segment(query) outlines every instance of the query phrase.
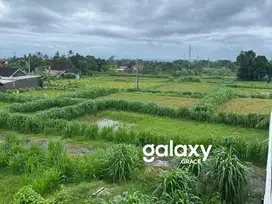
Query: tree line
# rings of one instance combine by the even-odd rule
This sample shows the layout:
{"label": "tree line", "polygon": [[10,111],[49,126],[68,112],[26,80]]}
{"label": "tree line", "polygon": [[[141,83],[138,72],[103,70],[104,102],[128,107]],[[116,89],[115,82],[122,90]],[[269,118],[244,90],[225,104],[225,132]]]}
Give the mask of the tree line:
{"label": "tree line", "polygon": [[4,65],[7,67],[16,67],[28,71],[28,63],[30,60],[30,71],[34,72],[35,68],[43,66],[48,66],[52,65],[55,61],[60,60],[69,60],[72,64],[74,68],[84,75],[88,75],[94,72],[116,72],[120,66],[126,66],[127,68],[126,72],[133,72],[133,67],[137,66],[137,64],[143,67],[140,71],[140,73],[145,74],[169,74],[175,76],[179,75],[184,74],[184,70],[188,75],[193,74],[204,68],[211,69],[227,69],[231,71],[235,71],[237,67],[235,63],[229,60],[219,60],[215,61],[203,60],[195,60],[191,61],[179,59],[171,62],[169,61],[145,60],[139,59],[140,60],[132,59],[114,59],[114,55],[108,59],[104,59],[89,55],[85,56],[78,53],[73,53],[73,51],[69,50],[66,55],[60,55],[58,50],[53,57],[50,57],[46,54],[39,52],[34,53],[20,57],[13,56],[7,59],[8,64]]}
{"label": "tree line", "polygon": [[206,60],[192,60],[192,61],[181,59],[173,61],[165,61],[134,59],[115,59],[113,56],[108,59],[104,59],[89,55],[85,56],[78,53],[73,53],[73,51],[69,50],[66,55],[60,55],[58,50],[52,58],[45,54],[38,52],[20,57],[13,56],[7,59],[6,67],[16,67],[28,71],[28,64],[30,61],[30,71],[34,73],[35,68],[43,66],[48,67],[58,60],[69,60],[75,69],[76,70],[83,75],[90,75],[95,72],[117,72],[117,68],[124,66],[127,68],[125,72],[134,72],[133,67],[140,65],[144,68],[138,71],[142,74],[149,74],[153,75],[168,74],[177,77],[187,75],[200,75],[200,74],[217,76],[230,75],[237,75],[237,78],[241,80],[254,80],[259,81],[271,78],[271,62],[269,62],[265,56],[257,56],[255,52],[251,50],[249,51],[242,51],[237,57],[236,61],[234,62],[230,60],[218,60],[214,61]]}

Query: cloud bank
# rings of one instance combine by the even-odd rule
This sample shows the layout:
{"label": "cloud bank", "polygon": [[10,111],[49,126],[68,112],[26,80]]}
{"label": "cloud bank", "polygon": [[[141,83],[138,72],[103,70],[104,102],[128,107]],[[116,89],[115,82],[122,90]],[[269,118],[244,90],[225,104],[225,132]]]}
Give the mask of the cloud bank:
{"label": "cloud bank", "polygon": [[272,0],[183,0],[117,0],[113,1],[105,0],[58,0],[0,0],[0,58],[12,56],[14,52],[18,56],[33,52],[40,52],[52,55],[58,50],[62,54],[67,54],[68,49],[83,54],[107,58],[113,55],[119,58],[136,58],[169,60],[181,58],[188,58],[188,46],[192,46],[192,58],[196,58],[197,54],[202,59],[234,59],[241,50],[253,49],[259,54],[265,55],[270,59],[272,48],[272,20],[271,16],[272,10]]}

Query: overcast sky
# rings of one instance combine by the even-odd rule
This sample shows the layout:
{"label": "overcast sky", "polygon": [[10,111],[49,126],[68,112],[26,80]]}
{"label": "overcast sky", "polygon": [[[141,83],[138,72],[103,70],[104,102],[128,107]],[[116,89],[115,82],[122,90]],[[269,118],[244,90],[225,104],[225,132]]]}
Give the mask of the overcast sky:
{"label": "overcast sky", "polygon": [[107,58],[113,55],[117,58],[136,58],[170,60],[184,58],[188,58],[188,48],[190,43],[192,47],[192,58],[198,57],[202,59],[235,59],[241,50],[247,50],[252,49],[261,55],[265,55],[270,59],[272,55],[272,0],[4,0],[3,0],[0,0],[0,58],[12,56],[15,52],[17,56],[38,51],[52,55],[58,50],[62,54],[67,54],[68,49],[81,54]]}

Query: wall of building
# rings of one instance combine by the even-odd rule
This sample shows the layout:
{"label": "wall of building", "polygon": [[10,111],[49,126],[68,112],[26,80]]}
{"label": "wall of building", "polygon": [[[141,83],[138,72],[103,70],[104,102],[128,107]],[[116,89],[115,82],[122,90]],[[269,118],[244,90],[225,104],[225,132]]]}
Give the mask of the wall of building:
{"label": "wall of building", "polygon": [[4,85],[2,86],[0,86],[0,91],[7,90],[18,89],[29,88],[42,87],[42,79],[39,77],[34,77],[32,78],[28,78],[16,80],[12,82],[2,84]]}

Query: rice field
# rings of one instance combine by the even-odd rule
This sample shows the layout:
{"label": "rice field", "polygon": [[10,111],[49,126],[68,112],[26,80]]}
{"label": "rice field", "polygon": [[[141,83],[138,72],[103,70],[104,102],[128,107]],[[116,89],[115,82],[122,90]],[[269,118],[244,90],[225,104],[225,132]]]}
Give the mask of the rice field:
{"label": "rice field", "polygon": [[98,113],[94,117],[93,115],[89,116],[87,115],[77,119],[77,121],[91,123],[96,123],[104,119],[110,119],[121,123],[126,125],[134,130],[143,130],[148,132],[152,132],[157,134],[164,135],[170,138],[174,135],[179,135],[183,137],[186,137],[193,141],[197,138],[208,138],[206,137],[218,138],[231,136],[244,138],[251,141],[262,140],[268,139],[267,131],[263,130],[258,130],[242,128],[235,127],[227,125],[217,124],[204,123],[192,121],[178,119],[174,119],[166,117],[157,117],[149,115],[120,111],[103,111]]}
{"label": "rice field", "polygon": [[[62,86],[67,86],[73,87],[77,89],[100,88],[105,88],[109,87],[114,88],[135,88],[136,84],[136,82],[135,77],[128,77],[100,76],[95,76],[93,77],[84,77],[78,80],[64,79],[58,80],[53,83],[53,85]],[[153,86],[156,86],[162,83],[165,79],[157,78],[152,78],[140,77],[139,80],[139,84],[140,88],[145,88]]]}
{"label": "rice field", "polygon": [[33,90],[20,93],[20,94],[28,96],[39,97],[55,97],[67,94],[68,93],[70,92],[68,91],[61,90],[47,89],[42,89],[40,90]]}
{"label": "rice field", "polygon": [[[268,132],[266,126],[259,128],[245,128],[251,118],[242,116],[232,124],[232,119],[239,116],[232,114],[224,114],[225,120],[209,120],[208,113],[218,119],[215,109],[219,112],[228,112],[269,114],[272,107],[272,100],[244,98],[234,98],[221,84],[232,84],[232,78],[222,79],[205,79],[201,83],[193,82],[180,82],[170,83],[164,78],[150,78],[140,77],[140,88],[144,89],[171,93],[125,92],[109,91],[109,89],[97,90],[93,92],[94,88],[135,88],[135,77],[95,76],[75,80],[65,79],[52,81],[51,86],[60,90],[52,89],[31,90],[17,95],[49,97],[45,102],[27,103],[28,97],[23,103],[21,109],[10,109],[0,113],[8,119],[1,120],[1,124],[5,124],[0,131],[0,181],[0,203],[14,203],[14,194],[27,185],[31,184],[34,190],[47,201],[54,200],[56,204],[63,199],[65,203],[101,203],[101,199],[109,200],[122,199],[126,191],[132,194],[137,191],[142,194],[152,197],[156,188],[164,183],[158,183],[161,173],[165,173],[171,176],[178,170],[169,164],[171,158],[167,157],[167,166],[154,166],[143,162],[142,153],[143,146],[151,141],[157,144],[177,139],[180,144],[194,144],[213,145],[211,155],[214,159],[220,147],[234,144],[241,161],[236,162],[238,158],[233,158],[236,164],[250,162],[255,166],[262,168],[266,161],[266,156]],[[206,203],[220,203],[219,193],[216,189],[215,196],[206,193],[214,186],[198,180],[197,187],[208,185],[198,196]],[[195,109],[194,105],[202,99],[194,98],[186,98],[172,92],[196,92],[207,93],[206,100]],[[259,82],[248,88],[231,88],[234,92],[247,91],[251,92],[263,90],[268,93],[267,85]],[[87,89],[87,94],[70,94],[67,99],[59,98],[63,105],[59,107],[51,98],[71,93],[71,91],[62,91],[63,88],[72,88],[78,93]],[[49,140],[53,141],[52,146],[41,151],[35,147],[25,144],[25,139],[37,142],[46,141],[49,147]],[[22,139],[22,143],[14,137],[2,141],[11,130]],[[121,126],[120,131],[116,131],[103,125],[110,122],[114,126]],[[258,185],[254,190],[263,188],[263,174],[257,179]],[[9,102],[13,100],[23,102],[16,97],[2,95],[3,99]],[[104,186],[106,190],[102,194],[96,197],[91,196]],[[74,103],[68,104],[73,97],[84,97],[83,101],[79,100]],[[102,101],[105,99],[119,99],[124,100],[122,104],[117,101]],[[148,106],[144,103],[153,103],[166,107]],[[240,85],[250,86],[249,82],[234,82]],[[8,102],[0,102],[0,109],[7,106]],[[233,180],[227,178],[223,185],[228,186],[228,182]],[[262,192],[251,195],[262,197]],[[219,105],[223,98],[227,99],[224,104]],[[37,122],[37,114],[43,119]],[[170,117],[155,116],[164,114]],[[137,101],[142,103],[130,103],[130,101]],[[227,169],[224,165],[219,170]],[[243,173],[238,173],[239,176],[244,177]],[[185,203],[196,203],[191,200]],[[244,128],[240,121],[245,122]],[[214,166],[209,166],[213,172]],[[23,197],[30,192],[24,192]],[[243,139],[236,141],[232,138]],[[36,100],[30,97],[29,101]],[[176,107],[185,107],[180,110]],[[49,110],[40,114],[45,109]],[[229,171],[225,174],[232,175]],[[114,203],[122,203],[118,200]],[[163,204],[172,202],[168,201]]]}
{"label": "rice field", "polygon": [[129,93],[125,92],[126,93],[119,93],[113,94],[106,96],[98,98],[101,99],[117,99],[133,101],[138,101],[148,103],[155,103],[159,105],[173,107],[179,107],[190,106],[199,101],[199,99],[193,98],[185,98],[173,96],[165,95],[161,94],[143,93],[136,93],[138,92],[133,93]]}
{"label": "rice field", "polygon": [[165,84],[159,87],[154,88],[154,90],[168,91],[181,92],[201,92],[203,93],[208,92],[219,87],[219,85],[211,83],[201,83],[187,82],[184,82],[180,83],[171,83]]}
{"label": "rice field", "polygon": [[242,113],[256,113],[265,114],[269,115],[272,109],[272,100],[265,99],[261,99],[243,98],[235,98],[237,99],[233,99],[223,104],[218,106],[218,111]]}
{"label": "rice field", "polygon": [[235,88],[230,88],[235,92],[247,94],[272,94],[272,87],[271,89],[267,89],[253,88],[242,88],[239,87]]}

